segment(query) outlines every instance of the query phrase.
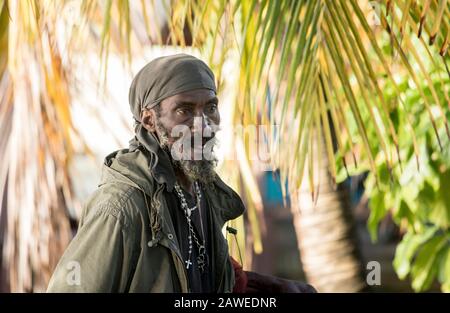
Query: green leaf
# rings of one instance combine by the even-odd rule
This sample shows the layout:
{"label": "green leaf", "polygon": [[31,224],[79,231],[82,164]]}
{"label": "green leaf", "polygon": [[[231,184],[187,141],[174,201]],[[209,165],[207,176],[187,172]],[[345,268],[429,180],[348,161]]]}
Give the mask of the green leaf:
{"label": "green leaf", "polygon": [[443,254],[441,259],[440,261],[438,277],[439,282],[442,284],[441,287],[442,291],[445,292],[450,293],[450,247],[447,247],[447,248]]}
{"label": "green leaf", "polygon": [[369,219],[367,224],[370,235],[373,242],[377,242],[378,229],[378,225],[381,219],[385,216],[387,212],[387,208],[385,207],[384,200],[384,193],[378,191],[371,195],[369,204],[371,209]]}
{"label": "green leaf", "polygon": [[429,218],[434,224],[438,225],[442,228],[447,229],[450,225],[450,191],[449,193],[450,187],[450,170],[448,170],[441,175],[440,176],[440,187],[436,195],[437,197],[437,201],[431,211]]}
{"label": "green leaf", "polygon": [[418,254],[416,259],[413,265],[411,270],[412,282],[412,287],[416,292],[420,292],[429,289],[430,286],[437,273],[437,255],[447,242],[447,238],[443,235],[439,235],[429,240],[422,248]]}
{"label": "green leaf", "polygon": [[419,246],[424,242],[428,240],[434,235],[437,230],[435,227],[431,227],[423,233],[419,234],[415,234],[412,232],[407,232],[398,246],[397,246],[393,264],[395,270],[400,279],[405,279],[410,272],[411,268],[411,262],[414,255]]}
{"label": "green leaf", "polygon": [[415,215],[406,201],[403,201],[406,199],[402,199],[398,208],[398,210],[394,209],[393,212],[393,218],[396,223],[399,224],[406,219],[408,221],[408,225],[413,225],[415,221],[416,217]]}

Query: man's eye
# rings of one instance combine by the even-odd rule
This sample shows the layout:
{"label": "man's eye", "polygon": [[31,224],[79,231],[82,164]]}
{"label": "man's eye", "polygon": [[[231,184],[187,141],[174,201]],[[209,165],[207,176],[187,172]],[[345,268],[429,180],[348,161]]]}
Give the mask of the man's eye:
{"label": "man's eye", "polygon": [[185,115],[187,112],[187,110],[183,109],[177,109],[177,114],[181,115]]}

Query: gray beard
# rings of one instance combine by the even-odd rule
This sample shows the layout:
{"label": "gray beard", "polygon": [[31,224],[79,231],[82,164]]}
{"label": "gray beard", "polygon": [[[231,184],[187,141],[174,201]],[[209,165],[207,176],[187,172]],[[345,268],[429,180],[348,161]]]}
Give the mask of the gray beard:
{"label": "gray beard", "polygon": [[[200,160],[176,160],[171,157],[168,132],[158,120],[156,124],[157,129],[158,139],[159,139],[161,148],[168,152],[170,158],[175,168],[182,171],[191,181],[197,181],[203,184],[207,185],[213,183],[216,177],[215,168],[217,164],[217,159],[214,155],[210,160],[203,158]],[[216,143],[216,138],[212,138],[214,141],[213,145],[217,144]]]}

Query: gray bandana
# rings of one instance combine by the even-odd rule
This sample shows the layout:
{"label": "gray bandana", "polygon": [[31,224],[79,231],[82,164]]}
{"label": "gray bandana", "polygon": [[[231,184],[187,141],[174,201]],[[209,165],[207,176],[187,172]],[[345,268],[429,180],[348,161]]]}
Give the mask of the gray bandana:
{"label": "gray bandana", "polygon": [[132,81],[129,93],[129,101],[131,110],[135,119],[140,122],[140,113],[143,108],[151,108],[166,98],[184,92],[197,89],[209,89],[216,92],[216,88],[214,80],[214,75],[208,66],[202,61],[192,56],[184,54],[175,54],[177,55],[166,56],[155,59],[142,68]]}

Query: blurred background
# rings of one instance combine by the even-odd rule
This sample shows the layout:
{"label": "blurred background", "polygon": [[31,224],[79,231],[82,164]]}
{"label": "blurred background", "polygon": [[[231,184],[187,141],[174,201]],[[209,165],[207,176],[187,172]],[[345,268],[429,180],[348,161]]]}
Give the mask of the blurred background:
{"label": "blurred background", "polygon": [[450,77],[448,48],[450,43],[450,2],[442,0],[357,1],[191,0],[74,0],[70,1],[0,0],[0,292],[42,292],[65,248],[76,232],[83,203],[97,186],[104,157],[112,151],[127,147],[133,135],[133,122],[128,103],[128,89],[134,74],[154,57],[182,52],[195,55],[209,64],[215,73],[219,92],[222,129],[219,133],[218,172],[243,198],[248,212],[228,224],[238,230],[237,237],[227,236],[231,254],[244,265],[244,269],[309,282],[321,292],[450,292],[450,133],[448,123],[450,116]]}

